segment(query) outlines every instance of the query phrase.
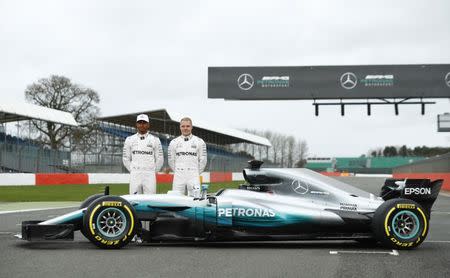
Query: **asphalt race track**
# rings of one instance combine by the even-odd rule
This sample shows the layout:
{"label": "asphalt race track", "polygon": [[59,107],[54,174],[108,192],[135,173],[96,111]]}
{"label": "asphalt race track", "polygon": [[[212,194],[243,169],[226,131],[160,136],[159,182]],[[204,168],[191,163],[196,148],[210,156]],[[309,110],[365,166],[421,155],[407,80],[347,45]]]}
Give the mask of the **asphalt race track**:
{"label": "asphalt race track", "polygon": [[[2,253],[0,261],[0,277],[225,277],[450,277],[450,192],[439,195],[432,213],[430,232],[426,240],[418,249],[410,251],[387,250],[377,246],[364,245],[351,241],[262,242],[212,243],[143,244],[139,245],[131,244],[120,250],[101,250],[90,243],[77,231],[75,242],[29,243],[12,237],[20,230],[20,221],[46,219],[73,210],[71,209],[57,209],[16,213],[0,214],[0,249]],[[376,178],[344,178],[347,183],[364,185],[359,188],[377,194],[384,179]]]}

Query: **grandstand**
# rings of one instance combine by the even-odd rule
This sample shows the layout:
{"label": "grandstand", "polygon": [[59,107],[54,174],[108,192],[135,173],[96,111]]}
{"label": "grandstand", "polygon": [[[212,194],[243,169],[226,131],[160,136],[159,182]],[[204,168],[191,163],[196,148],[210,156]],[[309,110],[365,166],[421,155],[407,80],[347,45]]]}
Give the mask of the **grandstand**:
{"label": "grandstand", "polygon": [[0,172],[66,172],[69,164],[70,156],[70,152],[64,151],[59,151],[42,148],[40,145],[35,144],[32,140],[24,139],[1,132],[0,133],[0,162],[1,168]]}
{"label": "grandstand", "polygon": [[[122,149],[125,138],[135,133],[135,123],[136,115],[143,113],[149,115],[151,122],[151,133],[159,137],[161,141],[165,155],[165,164],[163,170],[168,172],[167,157],[167,149],[171,140],[179,135],[179,121],[182,117],[162,109],[98,118],[96,130],[86,143],[75,151],[63,150],[51,150],[40,145],[32,140],[30,134],[23,136],[19,131],[25,125],[19,126],[23,121],[38,120],[73,126],[78,125],[69,113],[29,104],[11,104],[7,105],[2,103],[0,107],[0,172],[62,173],[67,172],[110,173],[122,173],[126,171],[122,164]],[[239,171],[247,165],[248,156],[232,153],[230,145],[243,143],[254,144],[268,148],[272,145],[267,139],[237,130],[217,127],[218,126],[202,123],[194,118],[194,133],[204,139],[207,144],[208,158],[207,171]],[[14,135],[14,127],[10,128],[13,122],[17,124],[17,131]]]}
{"label": "grandstand", "polygon": [[[27,138],[16,135],[8,134],[7,123],[20,122],[34,120],[39,120],[76,127],[78,124],[70,113],[60,111],[35,105],[23,103],[12,103],[2,102],[0,105],[0,172],[67,172],[70,162],[70,152],[62,150],[52,150],[44,148],[30,139],[30,133]],[[21,129],[18,124],[17,129]]]}
{"label": "grandstand", "polygon": [[[148,111],[119,115],[98,118],[98,125],[101,136],[101,141],[103,151],[100,155],[92,156],[92,159],[84,160],[84,168],[90,168],[89,172],[100,172],[102,167],[109,167],[109,172],[121,172],[125,171],[122,165],[122,151],[123,143],[126,137],[135,133],[135,125],[136,115],[143,113],[149,116],[151,124],[151,133],[160,138],[164,152],[167,158],[167,151],[170,141],[175,137],[180,135],[179,126],[179,121],[183,117],[172,112],[170,113],[165,109],[157,109]],[[239,171],[247,165],[248,157],[233,153],[229,145],[235,144],[246,143],[264,146],[268,148],[271,146],[270,142],[265,138],[237,130],[225,128],[222,128],[193,119],[193,133],[203,139],[207,145],[208,156],[207,171]],[[166,158],[163,169],[168,170],[167,160]]]}
{"label": "grandstand", "polygon": [[401,156],[389,157],[364,157],[338,157],[332,158],[328,157],[320,158],[313,157],[307,159],[307,163],[305,167],[316,171],[323,172],[321,171],[334,172],[362,173],[385,174],[391,174],[394,168],[399,166],[406,165],[426,159],[423,157],[405,157]]}

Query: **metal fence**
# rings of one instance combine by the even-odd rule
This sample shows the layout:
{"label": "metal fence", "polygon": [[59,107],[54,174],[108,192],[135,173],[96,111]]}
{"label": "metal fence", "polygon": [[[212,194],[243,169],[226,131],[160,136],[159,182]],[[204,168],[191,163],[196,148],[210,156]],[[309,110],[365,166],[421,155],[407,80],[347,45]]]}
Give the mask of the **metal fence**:
{"label": "metal fence", "polygon": [[[107,152],[99,154],[85,154],[77,152],[73,152],[71,157],[72,157],[71,163],[72,169],[76,169],[77,172],[82,172],[97,173],[101,172],[106,173],[121,173],[126,171],[122,164],[122,153],[109,153]],[[230,171],[237,172],[241,171],[246,166],[249,159],[245,157],[241,157],[224,153],[221,154],[215,151],[208,153],[207,163],[205,171],[215,171],[226,172]],[[161,171],[167,172],[170,170],[168,164],[167,148],[163,148],[164,156],[164,163]]]}
{"label": "metal fence", "polygon": [[29,145],[19,145],[19,144],[0,142],[0,172],[15,172],[38,173],[61,173],[68,172],[70,167],[70,153],[68,152],[51,150]]}
{"label": "metal fence", "polygon": [[[55,173],[123,173],[127,171],[122,164],[122,150],[125,137],[98,130],[92,137],[92,143],[94,147],[85,152],[79,150],[71,152],[67,151],[51,150],[38,145],[31,140],[26,139],[0,132],[0,172]],[[246,157],[232,153],[228,147],[214,144],[207,144],[208,158],[206,171],[217,171],[226,172],[231,171],[235,172],[240,171],[247,166],[248,157]],[[171,138],[156,134],[161,138],[164,154],[164,165],[162,171],[169,171],[167,156],[167,149]]]}

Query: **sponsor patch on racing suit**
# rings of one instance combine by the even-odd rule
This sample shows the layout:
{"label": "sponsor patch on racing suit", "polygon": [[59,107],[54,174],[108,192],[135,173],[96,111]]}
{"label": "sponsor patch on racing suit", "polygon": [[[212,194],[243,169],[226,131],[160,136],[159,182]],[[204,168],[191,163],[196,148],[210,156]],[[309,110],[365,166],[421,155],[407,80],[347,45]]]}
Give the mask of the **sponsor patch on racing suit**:
{"label": "sponsor patch on racing suit", "polygon": [[155,173],[161,169],[164,160],[162,147],[159,138],[158,138],[148,133],[143,135],[139,134],[135,134],[126,138],[123,150],[123,163],[124,165],[130,173],[130,194],[156,194],[156,178]]}
{"label": "sponsor patch on racing suit", "polygon": [[191,134],[190,136],[179,136],[171,141],[168,148],[168,155],[169,165],[174,172],[174,177],[172,190],[177,191],[183,194],[187,191],[188,196],[199,197],[200,193],[200,174],[204,171],[207,161],[207,151],[205,142],[200,138]]}

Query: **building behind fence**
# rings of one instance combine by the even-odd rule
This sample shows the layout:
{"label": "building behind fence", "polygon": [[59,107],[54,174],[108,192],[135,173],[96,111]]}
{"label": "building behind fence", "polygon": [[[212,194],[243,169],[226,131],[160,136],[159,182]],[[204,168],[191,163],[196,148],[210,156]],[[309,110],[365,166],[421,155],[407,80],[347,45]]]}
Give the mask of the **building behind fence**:
{"label": "building behind fence", "polygon": [[[4,124],[0,130],[0,172],[52,173],[123,173],[127,171],[122,164],[122,150],[125,139],[136,132],[134,126],[136,113],[132,114],[122,115],[98,119],[97,128],[89,140],[90,146],[83,146],[73,151],[65,150],[52,150],[42,146],[30,139],[26,139],[16,134],[8,134]],[[232,144],[247,143],[262,142],[269,148],[270,144],[267,139],[237,131],[230,132],[226,131],[222,132],[203,126],[194,128],[194,132],[204,139],[207,143],[208,161],[205,171],[240,171],[247,166],[247,161],[252,158],[240,154],[236,154],[231,151]],[[179,134],[178,121],[171,118],[165,110],[147,111],[152,123],[152,134],[160,138],[163,148],[165,161],[162,171],[168,172],[167,149],[171,140]]]}

